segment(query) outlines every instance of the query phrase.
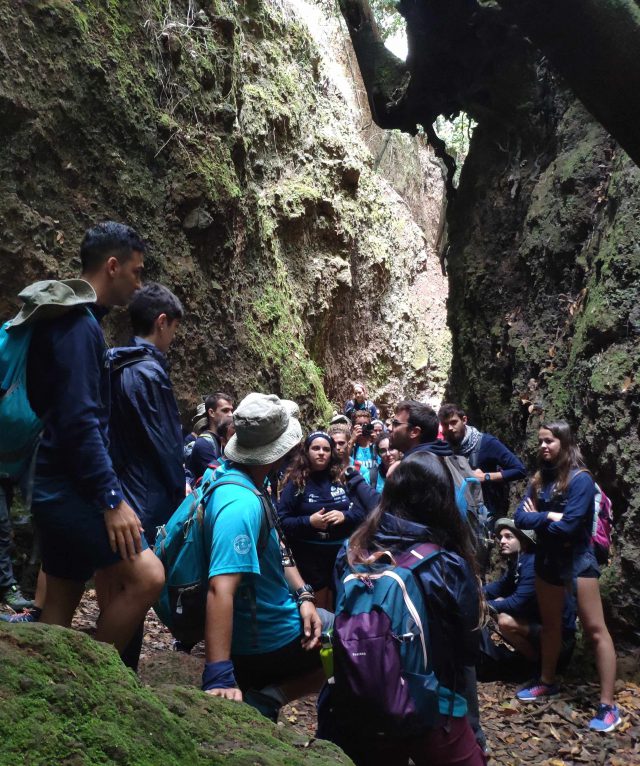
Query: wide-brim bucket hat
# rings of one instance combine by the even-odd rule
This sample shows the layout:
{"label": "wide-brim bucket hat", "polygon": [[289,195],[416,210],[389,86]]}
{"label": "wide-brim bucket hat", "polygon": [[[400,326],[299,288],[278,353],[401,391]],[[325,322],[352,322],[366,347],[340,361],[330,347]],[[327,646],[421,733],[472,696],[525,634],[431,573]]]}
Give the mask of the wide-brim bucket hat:
{"label": "wide-brim bucket hat", "polygon": [[299,413],[298,405],[293,401],[281,399],[275,395],[268,395],[254,392],[249,394],[242,400],[233,414],[235,433],[224,448],[224,458],[237,463],[247,465],[267,465],[276,461],[283,457],[302,440],[302,429],[300,423],[295,416]]}
{"label": "wide-brim bucket hat", "polygon": [[512,519],[505,517],[497,520],[494,529],[496,535],[499,534],[500,530],[506,528],[513,532],[520,540],[523,537],[527,538],[528,542],[534,545],[537,543],[536,533],[532,530],[525,530],[517,527]]}
{"label": "wide-brim bucket hat", "polygon": [[23,325],[31,321],[59,316],[75,306],[86,304],[95,303],[97,298],[94,288],[87,282],[81,279],[69,279],[67,280],[46,280],[33,283],[24,289],[18,296],[24,304],[19,312],[11,322],[11,327]]}

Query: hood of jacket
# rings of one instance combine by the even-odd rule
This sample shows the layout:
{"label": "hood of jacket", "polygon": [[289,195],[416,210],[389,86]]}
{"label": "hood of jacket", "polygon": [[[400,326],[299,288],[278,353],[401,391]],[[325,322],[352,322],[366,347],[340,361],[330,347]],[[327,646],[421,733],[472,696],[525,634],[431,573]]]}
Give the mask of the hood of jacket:
{"label": "hood of jacket", "polygon": [[418,445],[410,449],[404,453],[404,458],[419,452],[428,452],[440,457],[452,456],[454,454],[451,448],[447,442],[437,438],[436,440]]}

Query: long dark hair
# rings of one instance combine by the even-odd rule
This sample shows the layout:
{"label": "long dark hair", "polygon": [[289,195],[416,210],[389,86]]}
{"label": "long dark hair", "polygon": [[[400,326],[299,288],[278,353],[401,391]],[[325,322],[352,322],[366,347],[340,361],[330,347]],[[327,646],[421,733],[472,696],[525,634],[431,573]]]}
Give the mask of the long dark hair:
{"label": "long dark hair", "polygon": [[[301,443],[294,454],[289,467],[286,472],[281,485],[283,487],[291,480],[302,492],[312,472],[311,468],[311,464],[308,456],[310,444]],[[343,479],[344,465],[335,448],[332,448],[328,469],[332,483],[338,483]]]}
{"label": "long dark hair", "polygon": [[[570,425],[565,421],[556,421],[540,425],[539,430],[545,429],[551,432],[560,442],[560,451],[557,460],[553,467],[557,470],[556,481],[556,491],[561,494],[566,492],[571,476],[571,472],[585,467],[584,459],[575,439]],[[538,469],[533,478],[531,484],[534,500],[536,499],[545,481],[542,469],[548,465],[538,457]]]}
{"label": "long dark hair", "polygon": [[385,513],[410,521],[429,526],[429,540],[450,551],[457,553],[467,561],[475,573],[476,569],[475,557],[468,526],[464,521],[455,503],[453,481],[447,468],[439,458],[427,452],[419,452],[402,460],[386,479],[380,504],[354,533],[349,542],[349,563],[353,565],[370,561],[372,550],[376,549],[374,537],[380,526]]}

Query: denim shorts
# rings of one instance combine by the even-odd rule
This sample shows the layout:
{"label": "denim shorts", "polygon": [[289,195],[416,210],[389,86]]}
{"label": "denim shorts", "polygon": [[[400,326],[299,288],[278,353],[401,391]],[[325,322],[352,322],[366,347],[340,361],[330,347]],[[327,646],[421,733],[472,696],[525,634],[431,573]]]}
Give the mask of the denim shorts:
{"label": "denim shorts", "polygon": [[[109,541],[102,511],[94,506],[90,505],[79,495],[72,490],[68,490],[62,498],[45,502],[33,502],[32,513],[40,544],[43,572],[52,576],[83,583],[87,582],[97,570],[106,568],[122,561],[120,554],[112,551]],[[149,548],[143,535],[142,535],[142,550]]]}
{"label": "denim shorts", "polygon": [[576,557],[574,561],[574,577],[595,579],[599,579],[601,572],[600,567],[597,561],[593,548],[588,548],[584,553]]}

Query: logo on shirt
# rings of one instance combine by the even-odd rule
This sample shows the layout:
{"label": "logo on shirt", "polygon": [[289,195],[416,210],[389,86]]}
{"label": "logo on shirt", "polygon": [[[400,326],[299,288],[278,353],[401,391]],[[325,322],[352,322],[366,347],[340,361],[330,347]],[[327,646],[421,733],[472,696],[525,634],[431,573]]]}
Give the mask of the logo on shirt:
{"label": "logo on shirt", "polygon": [[240,555],[244,555],[248,554],[251,548],[251,540],[249,536],[242,534],[237,536],[236,536],[233,542],[233,546],[236,553]]}

